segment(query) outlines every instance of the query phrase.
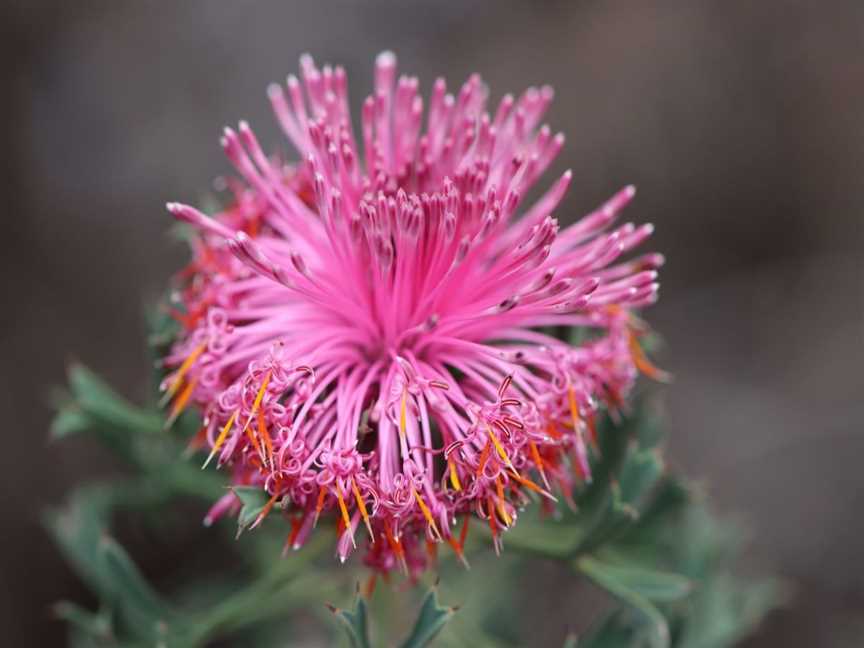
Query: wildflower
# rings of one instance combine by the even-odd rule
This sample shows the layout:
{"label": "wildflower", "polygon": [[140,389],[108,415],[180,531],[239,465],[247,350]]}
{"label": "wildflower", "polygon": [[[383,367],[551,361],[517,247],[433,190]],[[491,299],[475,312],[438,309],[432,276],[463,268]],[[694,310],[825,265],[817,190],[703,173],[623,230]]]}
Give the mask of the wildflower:
{"label": "wildflower", "polygon": [[[572,179],[567,171],[532,205],[523,199],[561,150],[565,139],[540,123],[553,95],[551,87],[530,88],[517,99],[507,94],[493,111],[487,109],[487,89],[475,74],[453,95],[438,78],[425,111],[417,78],[397,76],[395,55],[386,51],[376,59],[373,94],[364,101],[358,139],[351,124],[345,71],[301,58],[301,76],[268,89],[280,125],[302,159],[290,166],[266,155],[246,122],[225,130],[221,145],[246,184],[234,188],[235,198],[229,209],[210,218],[190,206],[170,203],[168,210],[195,228],[192,263],[179,275],[176,316],[183,329],[163,363],[170,370],[163,385],[173,418],[190,402],[202,411],[208,463],[230,468],[233,483],[260,486],[270,497],[261,517],[276,509],[292,520],[286,547],[300,548],[323,516],[337,522],[336,551],[343,561],[361,542],[367,549],[365,563],[382,572],[399,569],[414,577],[422,571],[440,542],[449,545],[461,560],[470,517],[490,527],[496,551],[524,505],[536,498],[551,501],[592,478],[588,456],[595,441],[594,420],[599,410],[622,408],[639,368],[661,378],[638,344],[641,329],[631,311],[655,302],[660,254],[620,260],[652,233],[651,225],[612,225],[635,191],[628,186],[595,211],[566,228],[553,216]],[[550,327],[582,327],[593,332],[587,341],[574,347],[549,334]],[[239,506],[230,493],[211,509],[207,522]]]}

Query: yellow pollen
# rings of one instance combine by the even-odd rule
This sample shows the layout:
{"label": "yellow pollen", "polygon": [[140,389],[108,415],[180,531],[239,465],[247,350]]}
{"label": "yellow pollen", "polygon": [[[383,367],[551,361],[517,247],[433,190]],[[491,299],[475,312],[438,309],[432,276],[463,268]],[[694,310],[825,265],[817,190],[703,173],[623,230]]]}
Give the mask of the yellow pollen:
{"label": "yellow pollen", "polygon": [[171,413],[166,421],[165,426],[166,429],[171,427],[176,420],[185,409],[197,383],[197,380],[191,380],[186,386],[180,394],[172,407]]}
{"label": "yellow pollen", "polygon": [[361,495],[354,479],[352,477],[351,483],[354,496],[372,542],[374,545],[375,539],[365,503]]}
{"label": "yellow pollen", "polygon": [[420,508],[422,513],[431,527],[434,534],[440,541],[442,538],[431,512],[419,493],[416,490],[412,485],[412,493]]}
{"label": "yellow pollen", "polygon": [[167,403],[179,389],[186,374],[194,363],[207,347],[207,343],[205,341],[193,350],[182,363],[178,370],[175,378],[163,397],[163,404]]}
{"label": "yellow pollen", "polygon": [[207,459],[203,465],[202,470],[207,467],[207,466],[223,443],[234,423],[239,413],[239,409],[232,414],[232,415],[220,433]]}
{"label": "yellow pollen", "polygon": [[403,389],[401,401],[400,412],[400,419],[399,424],[400,436],[404,438],[406,433],[407,425],[407,389]]}
{"label": "yellow pollen", "polygon": [[515,469],[512,464],[503,447],[497,437],[492,430],[491,426],[487,425],[487,430],[490,437],[498,454],[508,467],[515,471]]}
{"label": "yellow pollen", "polygon": [[462,489],[454,461],[452,459],[448,460],[450,474],[450,480],[453,487],[456,491],[461,491]]}
{"label": "yellow pollen", "polygon": [[506,526],[510,527],[512,523],[512,519],[506,511],[503,487],[500,476],[496,478],[497,502],[497,508]]}
{"label": "yellow pollen", "polygon": [[257,394],[250,414],[244,426],[244,431],[247,430],[256,413],[257,413],[263,399],[264,394],[271,378],[271,372],[268,371]]}

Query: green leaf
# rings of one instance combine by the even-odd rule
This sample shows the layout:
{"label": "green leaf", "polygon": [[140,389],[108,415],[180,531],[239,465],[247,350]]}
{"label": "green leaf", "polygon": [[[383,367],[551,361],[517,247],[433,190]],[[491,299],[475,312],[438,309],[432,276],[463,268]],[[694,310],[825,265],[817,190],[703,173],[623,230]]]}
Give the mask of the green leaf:
{"label": "green leaf", "polygon": [[116,541],[107,536],[103,536],[100,542],[100,557],[102,565],[103,586],[107,600],[115,604],[125,625],[136,637],[147,640],[164,638],[171,631],[177,630],[172,627],[178,617],[151,587],[127,553]]}
{"label": "green leaf", "polygon": [[585,538],[577,549],[578,553],[590,552],[627,532],[638,522],[641,508],[649,502],[653,489],[662,476],[664,468],[663,463],[658,453],[653,450],[639,450],[635,443],[631,443],[627,448],[617,479],[611,482],[605,493],[605,498],[591,516]]}
{"label": "green leaf", "polygon": [[262,511],[266,505],[269,499],[265,491],[260,486],[234,486],[232,489],[241,502],[242,506],[238,516],[238,533],[251,525]]}
{"label": "green leaf", "polygon": [[110,641],[114,638],[110,614],[106,608],[97,613],[90,612],[73,603],[66,601],[61,601],[54,606],[53,611],[57,618],[70,624],[91,639],[98,641]]}
{"label": "green leaf", "polygon": [[614,581],[620,585],[637,593],[650,601],[665,603],[676,601],[685,597],[693,591],[693,583],[686,577],[680,574],[650,569],[639,566],[623,564],[615,564],[590,555],[581,557],[579,563],[580,569],[590,563],[590,569],[596,573],[601,572],[605,582]]}
{"label": "green leaf", "polygon": [[596,584],[609,592],[625,604],[633,614],[639,629],[640,633],[652,648],[668,648],[670,644],[670,635],[667,620],[654,604],[642,594],[617,578],[618,574],[609,572],[606,565],[589,556],[583,556],[575,563],[578,569]]}
{"label": "green leaf", "polygon": [[146,581],[132,560],[122,546],[109,536],[103,536],[100,543],[101,557],[105,567],[104,572],[105,583],[109,593],[138,612],[152,618],[164,619],[170,616],[168,607]]}
{"label": "green leaf", "polygon": [[409,637],[401,644],[401,648],[422,648],[429,645],[452,617],[456,610],[451,607],[444,607],[439,604],[437,596],[437,587],[432,586],[424,597],[418,618]]}
{"label": "green leaf", "polygon": [[160,413],[139,408],[131,404],[115,392],[92,372],[80,364],[69,368],[69,385],[71,392],[60,405],[58,414],[52,425],[52,436],[56,439],[83,433],[91,434],[119,456],[134,466],[152,461],[153,454],[164,448],[153,443],[154,438],[162,438],[162,417]]}
{"label": "green leaf", "polygon": [[43,521],[67,559],[82,579],[99,594],[103,594],[98,548],[100,539],[107,528],[108,514],[118,493],[105,485],[92,485],[79,489],[73,493],[64,509],[46,514]]}
{"label": "green leaf", "polygon": [[52,439],[58,440],[81,433],[85,432],[92,426],[92,422],[86,414],[73,405],[64,405],[58,412],[51,424],[50,428],[50,432]]}
{"label": "green leaf", "polygon": [[620,474],[619,481],[624,501],[633,504],[637,504],[655,484],[662,473],[664,468],[664,464],[660,454],[653,450],[640,450],[628,455]]}
{"label": "green leaf", "polygon": [[[585,527],[574,521],[566,520],[557,520],[541,514],[539,506],[533,506],[520,513],[517,523],[506,533],[505,540],[509,548],[552,558],[565,558],[572,557],[579,544],[584,540],[586,531]],[[480,532],[485,536],[492,535],[485,526],[480,526]]]}
{"label": "green leaf", "polygon": [[354,605],[352,610],[345,610],[328,605],[328,607],[337,618],[346,632],[350,641],[352,648],[371,648],[368,632],[368,613],[366,600],[358,592],[355,597]]}
{"label": "green leaf", "polygon": [[119,426],[131,431],[144,432],[159,432],[162,427],[162,417],[157,413],[145,411],[133,405],[117,393],[94,373],[83,365],[75,364],[69,368],[69,384],[76,402],[83,412],[103,423]]}

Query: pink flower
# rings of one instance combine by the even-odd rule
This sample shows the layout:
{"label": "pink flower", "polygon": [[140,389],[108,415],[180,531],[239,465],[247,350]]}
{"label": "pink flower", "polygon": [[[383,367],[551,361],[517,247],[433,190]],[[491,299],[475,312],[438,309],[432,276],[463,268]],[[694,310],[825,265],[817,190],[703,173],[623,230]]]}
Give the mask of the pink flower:
{"label": "pink flower", "polygon": [[[318,69],[308,55],[301,59],[302,82],[290,75],[286,87],[273,85],[268,92],[280,125],[301,155],[302,162],[288,166],[266,155],[246,123],[224,131],[223,148],[243,179],[230,208],[211,218],[188,206],[171,203],[168,210],[197,229],[191,265],[180,274],[177,317],[185,327],[164,363],[171,370],[164,384],[174,417],[190,402],[205,416],[202,436],[218,466],[230,467],[234,484],[259,485],[271,497],[257,523],[278,501],[293,522],[288,546],[301,547],[322,515],[338,522],[337,554],[343,561],[357,544],[363,526],[368,534],[366,563],[383,572],[398,567],[415,576],[426,566],[425,546],[445,541],[461,556],[469,516],[477,516],[492,528],[496,549],[523,506],[538,497],[551,500],[590,478],[589,454],[597,411],[622,407],[639,368],[660,378],[636,342],[641,330],[630,311],[656,301],[659,254],[619,260],[651,234],[652,226],[612,225],[635,191],[628,186],[586,217],[563,229],[553,216],[571,181],[568,171],[530,206],[523,198],[559,153],[565,138],[539,123],[553,96],[552,88],[529,89],[517,99],[508,94],[487,113],[487,89],[475,74],[453,96],[442,78],[434,83],[425,116],[417,78],[396,76],[396,56],[386,51],[376,60],[374,92],[363,104],[359,143],[350,120],[346,74],[341,67]],[[584,327],[594,332],[576,348],[550,335],[549,327]],[[239,507],[230,495],[216,503],[207,520]]]}

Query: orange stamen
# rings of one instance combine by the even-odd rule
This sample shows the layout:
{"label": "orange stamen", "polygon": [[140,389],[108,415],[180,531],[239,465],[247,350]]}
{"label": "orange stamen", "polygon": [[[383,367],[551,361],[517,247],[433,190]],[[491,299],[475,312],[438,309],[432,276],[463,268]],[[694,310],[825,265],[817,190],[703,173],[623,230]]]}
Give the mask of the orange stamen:
{"label": "orange stamen", "polygon": [[207,347],[207,343],[205,342],[197,346],[187,357],[180,366],[174,379],[163,397],[162,402],[163,405],[167,403],[179,389],[183,382],[184,377],[194,363]]}
{"label": "orange stamen", "polygon": [[491,439],[489,439],[480,454],[478,466],[476,472],[476,476],[479,478],[482,474],[484,470],[490,454],[492,445]]}
{"label": "orange stamen", "polygon": [[629,330],[628,335],[629,347],[633,361],[639,371],[650,378],[662,382],[669,382],[671,379],[671,375],[655,366],[647,357],[640,345],[634,333]]}
{"label": "orange stamen", "polygon": [[469,515],[465,515],[462,529],[460,533],[459,544],[463,549],[464,547],[467,536],[469,527],[470,517]]}
{"label": "orange stamen", "polygon": [[464,521],[458,542],[452,534],[447,537],[447,542],[449,543],[457,557],[466,569],[470,569],[470,566],[464,554],[464,544],[467,533],[469,515],[464,516]]}
{"label": "orange stamen", "polygon": [[542,460],[538,449],[536,445],[533,441],[529,441],[529,448],[531,456],[547,489],[549,488],[548,480],[545,474],[543,458]]}
{"label": "orange stamen", "polygon": [[[580,413],[573,388],[571,385],[568,390],[569,403],[573,427],[577,435],[580,444],[584,444]],[[581,468],[579,468],[577,473],[581,473]],[[583,480],[586,475],[580,475]]]}
{"label": "orange stamen", "polygon": [[373,595],[376,587],[377,581],[377,573],[373,572],[369,577],[366,584],[365,589],[365,595],[368,599]]}
{"label": "orange stamen", "polygon": [[500,476],[496,477],[497,502],[497,508],[506,527],[512,526],[512,519],[506,510],[505,504],[505,500],[502,481],[501,482]]}
{"label": "orange stamen", "polygon": [[289,548],[296,548],[295,545],[296,540],[302,527],[305,516],[298,514],[290,518],[290,531],[283,550],[283,557]]}
{"label": "orange stamen", "polygon": [[535,492],[554,501],[558,501],[552,494],[538,486],[535,482],[512,471],[510,475],[513,479],[530,490]]}
{"label": "orange stamen", "polygon": [[264,419],[264,411],[259,409],[258,416],[258,435],[264,440],[264,444],[266,448],[268,462],[272,467],[273,463],[273,448],[272,441],[266,428],[266,425]]}
{"label": "orange stamen", "polygon": [[207,435],[207,427],[203,426],[192,438],[187,445],[186,449],[184,451],[184,455],[190,455],[202,447],[206,441]]}
{"label": "orange stamen", "polygon": [[572,386],[568,387],[568,394],[569,404],[572,420],[574,430],[579,431],[579,424],[581,420],[579,409]]}
{"label": "orange stamen", "polygon": [[257,413],[263,399],[264,394],[270,380],[272,372],[268,371],[260,387],[253,404],[253,407],[247,420],[244,426],[244,431],[248,428],[256,413]]}
{"label": "orange stamen", "polygon": [[443,539],[438,529],[430,510],[420,494],[412,487],[412,492],[415,499],[423,514],[430,526],[435,536],[440,540]]}
{"label": "orange stamen", "polygon": [[207,467],[207,466],[213,458],[225,440],[239,413],[239,410],[236,410],[229,419],[217,438],[215,443],[207,459],[203,465],[202,470]]}
{"label": "orange stamen", "polygon": [[262,510],[259,514],[254,522],[250,527],[250,530],[256,528],[270,512],[280,494],[276,493],[270,498]]}
{"label": "orange stamen", "polygon": [[385,521],[384,525],[385,535],[388,543],[391,549],[399,561],[403,573],[407,575],[408,571],[407,562],[404,554],[404,550],[399,539],[393,535],[389,521]]}
{"label": "orange stamen", "polygon": [[319,493],[317,499],[315,511],[315,517],[313,523],[313,528],[316,526],[321,512],[323,508],[327,490],[325,486],[320,486]]}
{"label": "orange stamen", "polygon": [[258,456],[264,461],[264,456],[260,445],[252,427],[248,427],[245,431],[247,436],[251,443]]}
{"label": "orange stamen", "polygon": [[375,540],[366,506],[354,479],[352,477],[351,483],[354,496],[372,542],[374,544]]}
{"label": "orange stamen", "polygon": [[185,409],[197,383],[197,380],[192,380],[187,384],[173,404],[171,412],[165,423],[165,429],[169,429]]}
{"label": "orange stamen", "polygon": [[339,506],[341,513],[343,523],[346,530],[348,530],[351,534],[352,544],[356,550],[356,543],[351,525],[350,518],[346,505],[338,485],[336,487],[336,493]]}

